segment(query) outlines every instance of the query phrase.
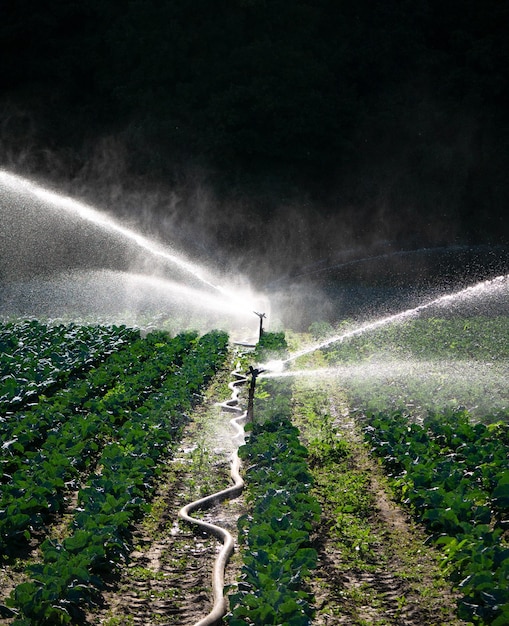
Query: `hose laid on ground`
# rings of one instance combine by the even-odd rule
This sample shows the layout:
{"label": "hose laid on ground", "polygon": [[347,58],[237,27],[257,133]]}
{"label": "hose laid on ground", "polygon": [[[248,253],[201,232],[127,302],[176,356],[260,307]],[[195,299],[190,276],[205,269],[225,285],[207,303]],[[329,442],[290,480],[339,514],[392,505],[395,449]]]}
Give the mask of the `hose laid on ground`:
{"label": "hose laid on ground", "polygon": [[[239,497],[245,483],[240,475],[240,460],[236,451],[233,454],[231,469],[231,477],[234,484],[230,487],[190,503],[180,509],[178,516],[187,522],[193,524],[222,541],[223,545],[215,561],[212,573],[213,608],[209,614],[194,624],[194,626],[211,626],[218,623],[227,612],[227,601],[224,595],[224,573],[226,565],[234,549],[234,541],[232,535],[225,529],[205,521],[191,517],[193,511],[207,508],[225,500]],[[245,436],[243,426],[247,418],[247,412],[238,407],[238,397],[240,390],[240,386],[247,382],[247,378],[236,369],[232,374],[236,380],[228,384],[232,394],[231,399],[219,405],[225,410],[240,414],[229,421],[237,432],[231,439],[240,446]]]}

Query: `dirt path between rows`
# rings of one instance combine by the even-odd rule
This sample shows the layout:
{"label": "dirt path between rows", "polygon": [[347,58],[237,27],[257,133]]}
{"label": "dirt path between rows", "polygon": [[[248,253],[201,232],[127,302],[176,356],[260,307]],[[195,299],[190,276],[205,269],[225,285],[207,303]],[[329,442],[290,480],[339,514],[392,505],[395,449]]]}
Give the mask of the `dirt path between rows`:
{"label": "dirt path between rows", "polygon": [[[212,608],[211,575],[214,561],[220,546],[217,540],[177,522],[177,514],[181,504],[186,504],[185,480],[178,485],[182,488],[176,495],[168,494],[167,507],[155,534],[147,534],[141,525],[135,532],[136,550],[130,555],[130,562],[119,581],[104,593],[104,607],[88,619],[91,624],[155,626],[160,624],[189,625],[204,617]],[[239,504],[228,504],[209,510],[204,517],[226,528],[235,534],[235,525]]]}
{"label": "dirt path between rows", "polygon": [[456,599],[439,570],[437,555],[433,549],[425,544],[426,535],[391,498],[383,473],[376,461],[370,458],[362,443],[354,422],[345,407],[332,392],[329,396],[330,410],[339,436],[349,439],[355,447],[355,454],[352,458],[353,468],[369,475],[368,487],[372,504],[366,520],[369,528],[369,554],[353,561],[344,555],[340,545],[335,541],[333,508],[325,501],[321,501],[323,514],[313,542],[319,553],[318,567],[310,583],[316,599],[317,612],[313,624],[319,626],[345,625],[358,626],[458,626],[467,624],[455,616]]}
{"label": "dirt path between rows", "polygon": [[[222,410],[216,403],[227,400],[226,383],[231,379],[228,367],[212,384],[202,405],[194,411],[175,456],[166,466],[150,513],[136,527],[134,533],[135,548],[119,579],[102,593],[103,605],[87,616],[87,623],[96,626],[171,626],[189,626],[206,616],[212,608],[212,572],[214,561],[221,547],[220,541],[178,519],[178,512],[182,506],[196,499],[215,492],[231,485],[230,473],[231,457],[234,447],[231,438],[235,433],[229,422],[233,415]],[[237,518],[245,511],[242,497],[224,502],[195,515],[229,530],[235,539]],[[237,555],[234,554],[225,572],[225,584],[233,584],[237,576]]]}

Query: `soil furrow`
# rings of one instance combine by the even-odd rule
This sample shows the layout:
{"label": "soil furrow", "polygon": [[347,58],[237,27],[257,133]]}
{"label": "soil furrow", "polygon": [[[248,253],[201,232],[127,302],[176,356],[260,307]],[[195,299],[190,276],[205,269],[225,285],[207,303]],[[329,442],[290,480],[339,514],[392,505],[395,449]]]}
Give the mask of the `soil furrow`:
{"label": "soil furrow", "polygon": [[[216,539],[178,519],[178,512],[183,505],[197,498],[230,486],[230,459],[233,446],[230,439],[234,433],[229,424],[231,417],[215,404],[217,391],[212,384],[207,402],[195,409],[192,421],[187,425],[176,458],[167,465],[149,515],[138,524],[133,534],[134,549],[118,580],[103,593],[103,605],[88,617],[88,624],[96,626],[131,626],[136,623],[145,626],[189,626],[207,615],[212,607],[211,585],[213,564],[222,544]],[[242,498],[220,503],[199,514],[201,518],[224,527],[236,536],[236,521],[243,509]],[[236,577],[235,564],[230,562],[226,572],[225,583],[230,584]],[[226,382],[230,372],[224,371],[224,381],[217,381],[218,385]]]}
{"label": "soil furrow", "polygon": [[[425,542],[426,538],[423,532],[391,498],[379,465],[371,459],[359,436],[355,422],[349,414],[336,389],[328,387],[320,392],[315,388],[312,400],[307,390],[301,398],[301,411],[308,417],[300,423],[304,437],[315,438],[317,431],[325,434],[324,425],[329,418],[328,435],[334,433],[340,445],[341,464],[333,467],[317,463],[314,469],[316,483],[314,491],[322,507],[322,519],[316,530],[313,543],[318,553],[318,567],[308,582],[316,599],[316,613],[313,626],[349,625],[357,626],[458,626],[464,623],[455,616],[455,597],[441,575],[436,554]],[[343,494],[350,490],[350,495],[345,498]],[[316,416],[309,421],[314,410]]]}

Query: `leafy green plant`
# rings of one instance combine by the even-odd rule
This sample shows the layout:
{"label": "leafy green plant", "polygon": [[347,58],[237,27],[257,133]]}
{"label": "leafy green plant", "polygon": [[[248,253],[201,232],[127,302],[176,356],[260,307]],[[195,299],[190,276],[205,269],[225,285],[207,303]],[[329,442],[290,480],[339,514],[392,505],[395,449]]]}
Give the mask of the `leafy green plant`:
{"label": "leafy green plant", "polygon": [[[493,360],[502,361],[509,358],[509,318],[505,316],[490,317],[478,316],[468,318],[456,317],[442,318],[425,316],[414,319],[408,319],[376,328],[368,332],[350,337],[344,341],[334,343],[324,349],[329,363],[357,362],[370,359],[375,355],[383,354],[387,358],[417,358],[423,360],[455,359],[462,360],[466,359],[484,362]],[[343,322],[337,332],[349,331],[349,325]]]}
{"label": "leafy green plant", "polygon": [[[311,596],[303,587],[303,580],[316,566],[317,553],[310,545],[310,533],[320,514],[320,508],[309,492],[312,480],[307,461],[309,451],[299,442],[299,431],[290,423],[291,407],[291,386],[271,379],[258,382],[254,406],[254,424],[250,425],[248,442],[239,449],[239,456],[248,465],[246,470],[247,500],[250,508],[249,513],[239,519],[238,526],[242,544],[242,569],[237,591],[230,595],[230,613],[227,620],[231,626],[248,623],[255,624],[280,624],[309,625],[313,613]],[[281,336],[268,338],[266,345],[272,348],[282,345]],[[262,351],[257,358],[262,358],[267,355]]]}
{"label": "leafy green plant", "polygon": [[249,514],[240,518],[238,523],[240,535],[244,537],[242,573],[237,592],[230,596],[231,613],[228,622],[235,626],[248,620],[254,624],[310,624],[312,615],[311,598],[302,588],[303,580],[316,565],[317,552],[310,546],[310,532],[320,513],[319,505],[308,493],[312,479],[306,464],[307,450],[298,442],[298,431],[285,417],[280,420],[254,426],[251,432],[249,442],[241,448],[241,456],[249,465],[245,475],[248,489]]}
{"label": "leafy green plant", "polygon": [[34,402],[42,394],[62,386],[74,378],[81,375],[113,353],[139,337],[139,331],[121,326],[85,326],[72,324],[48,326],[35,320],[0,324],[0,413],[11,412],[30,402]]}
{"label": "leafy green plant", "polygon": [[[33,432],[30,444],[21,447],[17,454],[5,459],[4,465],[11,473],[0,487],[0,510],[9,511],[9,515],[0,516],[0,545],[6,551],[17,547],[12,545],[14,539],[20,540],[29,538],[31,530],[40,528],[50,514],[57,512],[62,507],[66,488],[93,464],[105,442],[113,440],[118,436],[117,431],[135,408],[140,409],[153,393],[159,388],[192,348],[196,339],[196,333],[187,333],[171,339],[157,331],[143,340],[143,359],[139,358],[141,345],[135,343],[131,345],[132,353],[128,360],[121,358],[123,364],[130,363],[129,369],[121,368],[122,382],[118,382],[118,363],[113,364],[114,375],[110,374],[107,379],[115,383],[104,395],[93,397],[78,395],[67,407],[66,415],[61,411],[62,423],[54,420],[51,410],[51,405],[37,408],[36,414],[44,418],[39,424],[39,436],[46,432],[47,438],[38,449],[32,449],[36,440]],[[19,436],[24,434],[27,425],[24,419],[20,427],[12,432]]]}
{"label": "leafy green plant", "polygon": [[264,332],[261,336],[252,355],[253,359],[258,362],[265,362],[275,358],[285,358],[288,348],[284,332]]}
{"label": "leafy green plant", "polygon": [[78,506],[69,526],[69,536],[62,541],[50,539],[41,544],[42,562],[27,568],[32,580],[17,586],[6,603],[18,612],[16,626],[32,624],[67,624],[79,617],[84,606],[94,603],[102,586],[102,579],[112,574],[126,559],[131,549],[130,528],[133,521],[144,509],[153,489],[157,464],[170,454],[181,429],[187,418],[185,414],[196,401],[195,392],[201,389],[223,361],[227,350],[227,334],[216,331],[199,338],[189,338],[182,344],[187,347],[177,367],[172,369],[160,386],[145,397],[141,405],[128,411],[117,425],[114,436],[103,449],[98,460],[100,471],[92,474],[78,495]]}
{"label": "leafy green plant", "polygon": [[504,537],[507,515],[509,475],[509,424],[499,424],[490,426],[471,422],[468,414],[464,411],[429,415],[422,425],[413,424],[401,413],[369,415],[365,433],[375,453],[381,457],[399,496],[429,529],[437,545],[443,548],[444,558],[443,566],[464,595],[459,605],[459,616],[480,624],[493,624],[500,626],[506,623],[509,612],[509,547]]}

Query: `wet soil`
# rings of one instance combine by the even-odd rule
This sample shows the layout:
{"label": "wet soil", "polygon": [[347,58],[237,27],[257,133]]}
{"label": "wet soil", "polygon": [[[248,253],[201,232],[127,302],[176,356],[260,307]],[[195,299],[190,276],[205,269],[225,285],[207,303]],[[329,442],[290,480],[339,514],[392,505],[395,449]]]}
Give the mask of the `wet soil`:
{"label": "wet soil", "polygon": [[322,518],[314,538],[314,546],[319,554],[318,567],[309,583],[315,597],[317,610],[313,625],[320,626],[347,624],[351,626],[458,626],[467,624],[455,616],[456,598],[439,570],[437,553],[426,542],[426,535],[392,499],[383,474],[377,462],[370,458],[357,433],[355,424],[344,407],[338,406],[336,398],[330,396],[330,412],[334,416],[339,435],[355,443],[354,465],[360,470],[369,472],[369,489],[372,504],[368,517],[370,549],[364,560],[361,556],[353,561],[344,555],[340,545],[335,539],[333,510],[326,501],[322,501]]}
{"label": "wet soil", "polygon": [[[455,598],[451,591],[437,580],[438,563],[424,546],[424,539],[410,521],[404,518],[393,503],[387,502],[385,494],[379,492],[375,510],[372,514],[373,535],[379,538],[370,559],[369,567],[357,566],[346,568],[342,554],[327,535],[326,520],[322,521],[323,532],[319,529],[315,538],[315,545],[319,553],[319,565],[311,585],[316,597],[317,614],[314,622],[317,626],[338,624],[361,625],[428,626],[456,626],[465,623],[455,617]],[[401,551],[406,551],[406,555],[402,558]],[[415,547],[421,544],[422,550]]]}
{"label": "wet soil", "polygon": [[[181,476],[176,491],[167,492],[167,506],[155,532],[148,533],[142,524],[135,531],[136,548],[130,556],[130,562],[124,570],[120,579],[103,594],[103,607],[93,615],[87,620],[92,624],[156,626],[162,624],[188,625],[194,623],[205,616],[212,608],[211,575],[214,561],[220,546],[217,540],[197,531],[177,520],[178,508],[187,502],[185,498],[186,491],[185,476]],[[227,504],[207,511],[206,516],[216,524],[232,528],[237,512]]]}
{"label": "wet soil", "polygon": [[[96,626],[124,626],[191,625],[205,617],[212,608],[212,569],[221,545],[217,539],[178,519],[178,512],[181,507],[196,499],[231,485],[230,472],[231,456],[235,447],[230,438],[236,433],[229,423],[233,415],[222,410],[216,403],[229,399],[223,396],[225,380],[230,380],[228,369],[214,382],[203,405],[195,410],[174,459],[168,463],[150,514],[136,526],[134,533],[135,548],[121,574],[103,593],[101,606],[87,616],[87,623]],[[227,529],[236,537],[236,521],[244,511],[244,501],[241,497],[218,504],[208,510],[193,514]],[[238,575],[238,555],[234,554],[225,571],[225,585],[233,584]]]}

